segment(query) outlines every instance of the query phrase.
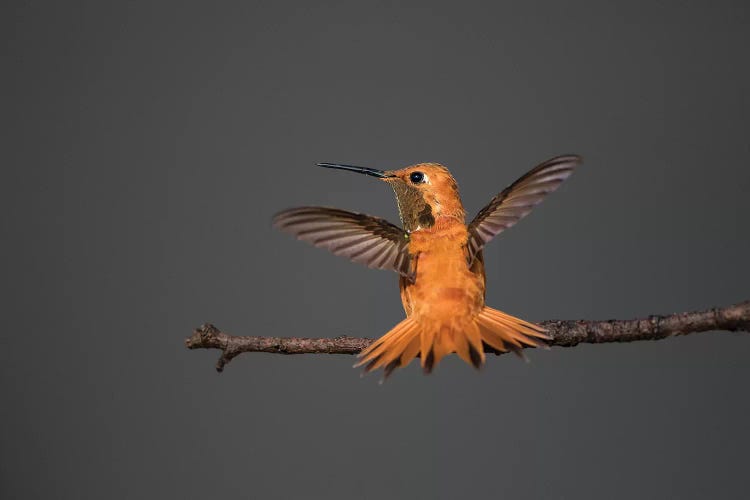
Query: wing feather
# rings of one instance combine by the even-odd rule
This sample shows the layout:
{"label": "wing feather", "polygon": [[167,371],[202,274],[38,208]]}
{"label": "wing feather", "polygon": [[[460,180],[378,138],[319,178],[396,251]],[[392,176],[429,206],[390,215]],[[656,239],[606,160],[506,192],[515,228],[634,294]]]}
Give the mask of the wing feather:
{"label": "wing feather", "polygon": [[469,266],[471,265],[479,251],[493,238],[506,229],[510,228],[526,215],[550,193],[556,190],[562,182],[571,175],[575,167],[581,164],[582,158],[576,155],[566,155],[553,158],[535,167],[492,199],[477,215],[468,227],[469,235],[467,245]]}
{"label": "wing feather", "polygon": [[393,270],[413,280],[412,259],[408,252],[408,234],[402,229],[383,219],[364,214],[326,207],[300,207],[286,210],[274,215],[273,222],[275,226],[314,246],[327,249],[336,255],[346,257],[353,261],[373,268]]}

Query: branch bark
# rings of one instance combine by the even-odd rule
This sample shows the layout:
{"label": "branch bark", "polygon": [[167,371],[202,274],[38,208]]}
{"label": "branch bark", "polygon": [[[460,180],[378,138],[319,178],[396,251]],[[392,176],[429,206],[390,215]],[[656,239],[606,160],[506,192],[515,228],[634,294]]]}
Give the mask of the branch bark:
{"label": "branch bark", "polygon": [[[700,332],[725,330],[750,332],[750,300],[721,308],[714,308],[702,311],[681,313],[664,316],[653,315],[642,319],[594,321],[580,320],[552,320],[540,322],[552,339],[548,344],[552,346],[570,347],[583,343],[627,342],[642,340],[657,340],[673,336]],[[236,336],[228,334],[209,324],[205,324],[195,330],[184,342],[189,349],[219,349],[223,352],[215,367],[220,373],[235,356],[245,352],[260,352],[284,354],[305,354],[314,353],[337,354],[357,354],[376,339],[342,336],[331,338],[315,338]],[[487,352],[497,353],[488,347]]]}

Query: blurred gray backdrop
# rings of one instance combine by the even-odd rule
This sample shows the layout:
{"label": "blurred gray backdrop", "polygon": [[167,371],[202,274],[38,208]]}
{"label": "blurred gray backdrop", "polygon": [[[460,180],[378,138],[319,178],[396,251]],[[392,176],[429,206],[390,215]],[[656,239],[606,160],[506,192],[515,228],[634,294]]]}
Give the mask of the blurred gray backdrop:
{"label": "blurred gray backdrop", "polygon": [[208,320],[235,334],[379,337],[403,317],[395,273],[369,270],[296,241],[269,226],[274,212],[294,205],[323,204],[398,219],[393,194],[370,178],[313,167],[320,160],[388,169],[426,160],[445,163],[457,177],[470,215],[533,165],[559,153],[581,153],[587,162],[560,190],[487,248],[488,304],[529,320],[629,318],[725,305],[749,298],[750,128],[750,9],[745,2],[268,2],[9,2],[2,8],[2,58],[4,331],[0,338],[0,495],[4,498],[565,498],[747,498],[749,334],[713,333],[660,341],[531,352],[528,366],[510,356],[491,358],[479,374],[452,356],[427,378],[414,363],[381,386],[376,375],[361,379],[351,356],[242,355],[221,374],[214,372],[217,351],[187,351],[182,344],[193,328]]}

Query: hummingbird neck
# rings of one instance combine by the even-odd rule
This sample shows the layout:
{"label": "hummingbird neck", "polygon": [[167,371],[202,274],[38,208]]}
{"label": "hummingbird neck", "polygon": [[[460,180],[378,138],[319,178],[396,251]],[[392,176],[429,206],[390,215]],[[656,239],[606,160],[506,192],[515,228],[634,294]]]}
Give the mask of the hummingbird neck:
{"label": "hummingbird neck", "polygon": [[441,198],[430,192],[425,193],[407,184],[394,181],[391,185],[396,195],[399,214],[404,229],[408,232],[431,228],[436,225],[436,220],[446,218],[454,218],[464,224],[465,213],[458,195]]}

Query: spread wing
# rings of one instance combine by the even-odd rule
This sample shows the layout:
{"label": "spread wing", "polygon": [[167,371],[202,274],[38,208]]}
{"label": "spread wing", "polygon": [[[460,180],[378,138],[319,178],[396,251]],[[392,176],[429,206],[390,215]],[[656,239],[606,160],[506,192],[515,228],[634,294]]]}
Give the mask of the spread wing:
{"label": "spread wing", "polygon": [[575,155],[566,155],[553,158],[535,167],[497,195],[477,215],[468,227],[469,233],[467,246],[468,254],[468,261],[470,266],[479,251],[494,237],[506,229],[511,227],[526,215],[550,193],[556,190],[562,182],[572,174],[574,168],[582,163],[582,157]]}
{"label": "spread wing", "polygon": [[391,269],[411,280],[414,278],[412,259],[408,251],[408,234],[402,229],[383,219],[363,214],[328,207],[300,207],[286,210],[274,215],[273,222],[275,226],[314,246],[327,249],[336,255],[342,256],[372,268]]}

